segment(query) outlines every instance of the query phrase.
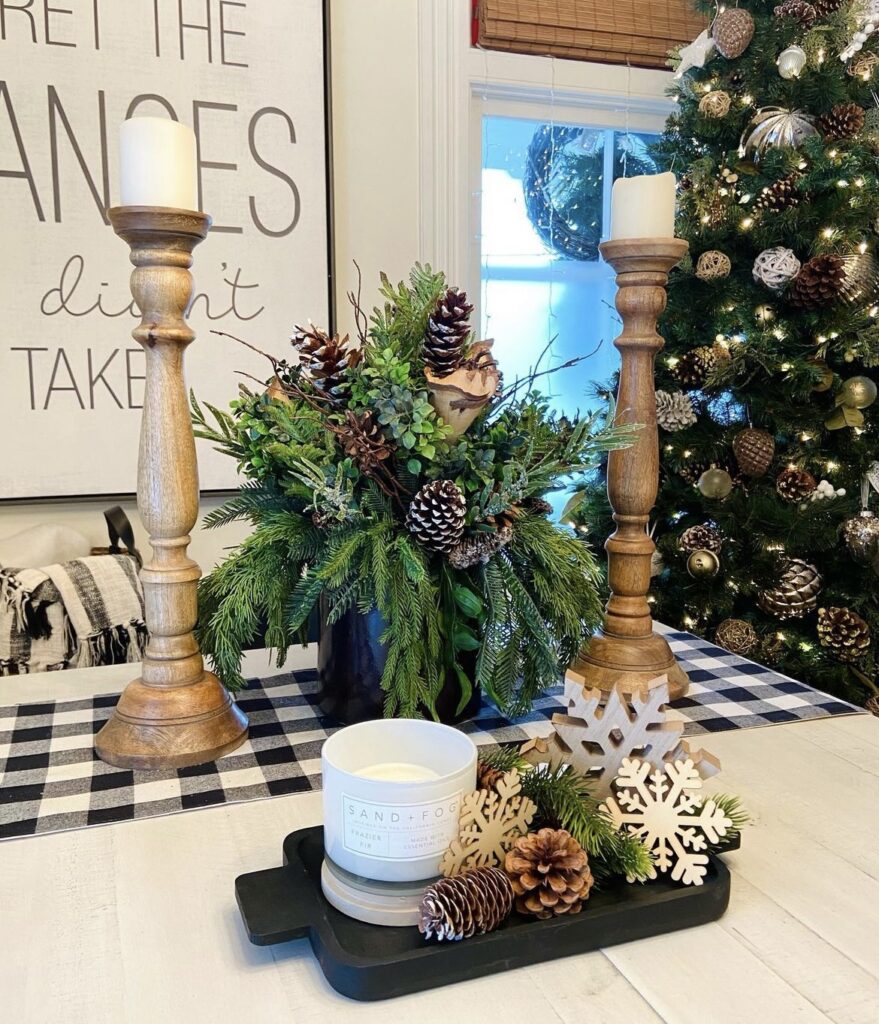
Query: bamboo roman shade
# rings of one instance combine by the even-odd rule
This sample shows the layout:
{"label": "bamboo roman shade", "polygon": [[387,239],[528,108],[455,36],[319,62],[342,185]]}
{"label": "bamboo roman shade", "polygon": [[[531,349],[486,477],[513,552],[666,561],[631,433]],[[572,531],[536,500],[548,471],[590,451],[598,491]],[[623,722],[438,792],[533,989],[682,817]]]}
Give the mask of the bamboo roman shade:
{"label": "bamboo roman shade", "polygon": [[675,46],[691,42],[706,26],[706,19],[693,11],[688,0],[536,0],[478,0],[478,45],[485,48],[584,60],[659,68],[666,67],[667,51]]}

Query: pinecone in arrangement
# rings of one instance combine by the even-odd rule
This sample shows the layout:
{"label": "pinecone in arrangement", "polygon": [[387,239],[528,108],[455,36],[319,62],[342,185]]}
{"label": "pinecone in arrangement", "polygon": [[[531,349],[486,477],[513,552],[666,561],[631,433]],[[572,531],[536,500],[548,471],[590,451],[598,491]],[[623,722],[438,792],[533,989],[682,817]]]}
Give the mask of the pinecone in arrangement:
{"label": "pinecone in arrangement", "polygon": [[352,458],[363,472],[368,474],[374,472],[380,462],[384,461],[394,452],[394,445],[385,438],[371,411],[366,412],[359,416],[350,410],[345,410],[345,423],[340,437],[345,453]]}
{"label": "pinecone in arrangement", "polygon": [[452,548],[448,555],[449,564],[458,569],[466,569],[479,564],[486,564],[495,554],[509,543],[512,538],[512,526],[505,522],[492,531],[483,531],[464,538]]}
{"label": "pinecone in arrangement", "polygon": [[509,916],[513,903],[513,890],[510,880],[502,869],[493,867],[480,867],[449,878],[441,878],[426,889],[422,897],[419,912],[419,930],[427,940],[434,937],[439,941],[458,940],[493,931]]}
{"label": "pinecone in arrangement", "polygon": [[521,504],[527,513],[534,515],[547,516],[553,513],[553,505],[542,497],[536,496],[532,496],[524,499]]}
{"label": "pinecone in arrangement", "polygon": [[474,307],[467,300],[466,292],[448,287],[444,296],[439,299],[435,309],[428,319],[427,330],[423,347],[423,353],[426,365],[436,377],[444,377],[450,374],[460,365],[463,360],[470,331],[469,317]]}
{"label": "pinecone in arrangement", "polygon": [[859,615],[847,608],[832,607],[818,609],[817,633],[821,645],[829,649],[838,660],[845,662],[856,662],[870,650],[871,637],[869,624]]}
{"label": "pinecone in arrangement", "polygon": [[707,524],[691,526],[681,534],[678,542],[681,550],[688,553],[692,553],[698,550],[707,550],[719,555],[722,547],[722,536],[717,529]]}
{"label": "pinecone in arrangement", "polygon": [[459,543],[463,535],[466,512],[466,502],[463,494],[454,482],[449,480],[436,480],[424,485],[416,494],[410,503],[406,518],[406,526],[426,549],[448,554]]}
{"label": "pinecone in arrangement", "polygon": [[806,28],[810,26],[818,19],[818,13],[815,6],[805,0],[787,0],[774,8],[775,16],[781,18],[790,18]]}
{"label": "pinecone in arrangement", "polygon": [[787,296],[791,304],[807,309],[816,309],[836,299],[839,295],[845,280],[845,264],[841,257],[829,253],[813,257],[803,264],[800,271],[791,284]]}
{"label": "pinecone in arrangement", "polygon": [[746,657],[757,649],[760,643],[759,637],[753,626],[745,620],[731,618],[721,622],[716,629],[715,640],[718,645],[734,654]]}
{"label": "pinecone in arrangement", "polygon": [[667,392],[659,389],[656,393],[656,416],[658,426],[669,432],[676,432],[691,426],[697,422],[697,417],[692,401],[688,395],[682,392]]}
{"label": "pinecone in arrangement", "polygon": [[507,854],[504,867],[512,882],[517,912],[543,919],[568,913],[578,913],[589,895],[593,882],[587,854],[580,845],[566,830],[544,828],[536,832],[519,837]]}
{"label": "pinecone in arrangement", "polygon": [[810,497],[817,488],[817,480],[810,472],[794,467],[788,467],[780,473],[776,481],[776,492],[787,502],[798,502]]}
{"label": "pinecone in arrangement", "polygon": [[775,453],[775,442],[773,437],[768,431],[749,427],[739,432],[732,441],[733,452],[741,471],[750,477],[756,478],[764,475],[771,466]]}
{"label": "pinecone in arrangement", "polygon": [[791,174],[763,188],[755,200],[753,206],[753,210],[765,210],[771,212],[777,212],[797,205],[801,199],[797,186],[797,175]]}
{"label": "pinecone in arrangement", "polygon": [[865,120],[865,110],[856,103],[850,102],[835,105],[830,111],[820,116],[817,120],[816,125],[821,133],[828,140],[844,140],[855,136],[863,129]]}
{"label": "pinecone in arrangement", "polygon": [[332,401],[339,401],[347,389],[346,372],[359,361],[359,350],[349,348],[349,340],[347,335],[341,340],[338,335],[331,337],[321,329],[310,323],[307,329],[297,325],[291,338],[291,343],[298,353],[300,364],[316,390]]}
{"label": "pinecone in arrangement", "polygon": [[717,365],[719,358],[717,346],[701,346],[683,354],[673,368],[673,374],[684,388],[692,390],[700,388],[704,385],[709,374]]}
{"label": "pinecone in arrangement", "polygon": [[492,790],[500,779],[504,778],[507,773],[502,770],[492,766],[483,761],[479,760],[477,763],[477,789],[483,789]]}
{"label": "pinecone in arrangement", "polygon": [[796,558],[787,561],[783,567],[776,585],[758,592],[757,603],[763,611],[781,620],[801,618],[817,607],[817,601],[822,585],[822,579],[815,566]]}
{"label": "pinecone in arrangement", "polygon": [[879,695],[873,695],[865,701],[865,709],[873,715],[879,717]]}

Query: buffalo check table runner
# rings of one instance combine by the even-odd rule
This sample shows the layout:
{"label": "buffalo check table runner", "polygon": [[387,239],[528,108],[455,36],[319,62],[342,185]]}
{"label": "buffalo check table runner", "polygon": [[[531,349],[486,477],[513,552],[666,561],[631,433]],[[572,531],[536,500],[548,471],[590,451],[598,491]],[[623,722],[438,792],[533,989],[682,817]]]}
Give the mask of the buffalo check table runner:
{"label": "buffalo check table runner", "polygon": [[[325,738],[340,727],[336,720],[322,714],[317,702],[317,671],[305,670],[252,681],[237,700],[251,721],[247,743],[217,761],[194,767],[150,772],[118,769],[99,761],[93,753],[93,740],[119,698],[117,694],[67,701],[55,701],[0,707],[0,840],[153,816],[242,801],[320,789],[320,749]],[[726,651],[687,633],[664,631],[691,682],[688,696],[671,704],[685,720],[685,736],[859,713],[858,708]],[[549,719],[562,708],[563,690],[561,684],[536,702],[529,715],[512,722],[486,702],[475,720],[461,727],[479,744],[520,741],[549,732]]]}

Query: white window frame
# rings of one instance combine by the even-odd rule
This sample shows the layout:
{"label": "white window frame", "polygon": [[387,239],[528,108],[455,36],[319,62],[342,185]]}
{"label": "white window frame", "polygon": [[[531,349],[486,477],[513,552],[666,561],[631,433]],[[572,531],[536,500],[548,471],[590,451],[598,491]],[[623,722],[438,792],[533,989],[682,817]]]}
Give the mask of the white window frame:
{"label": "white window frame", "polygon": [[622,124],[634,132],[658,133],[675,104],[664,94],[672,77],[670,72],[479,50],[470,46],[471,0],[418,0],[419,124],[419,245],[423,258],[446,271],[449,279],[466,288],[472,297],[480,294],[480,222],[482,155],[482,117],[486,114],[562,122],[597,128],[619,128]]}

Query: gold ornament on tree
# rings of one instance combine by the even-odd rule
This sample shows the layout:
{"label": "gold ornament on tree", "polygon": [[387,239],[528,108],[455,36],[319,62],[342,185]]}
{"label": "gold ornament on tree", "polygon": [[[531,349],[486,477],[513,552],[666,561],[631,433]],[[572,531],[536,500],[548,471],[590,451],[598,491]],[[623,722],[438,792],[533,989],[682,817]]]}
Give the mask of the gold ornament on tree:
{"label": "gold ornament on tree", "polygon": [[733,479],[726,470],[716,467],[712,467],[702,473],[698,480],[697,487],[704,497],[716,500],[722,500],[730,494],[733,488]]}
{"label": "gold ornament on tree", "polygon": [[716,577],[720,570],[720,558],[715,552],[708,550],[698,550],[689,555],[687,562],[687,570],[689,575],[697,580]]}
{"label": "gold ornament on tree", "polygon": [[771,466],[775,455],[775,441],[773,436],[767,431],[750,427],[739,432],[734,438],[732,444],[733,451],[740,469],[745,475],[755,478],[763,476]]}
{"label": "gold ornament on tree", "polygon": [[838,660],[851,663],[859,660],[869,652],[871,641],[870,625],[858,614],[846,608],[831,607],[819,609],[817,631],[821,645],[829,649]]}
{"label": "gold ornament on tree", "polygon": [[842,429],[846,427],[855,428],[863,427],[865,421],[862,409],[867,408],[877,400],[877,386],[872,379],[862,375],[858,375],[844,381],[835,400],[837,411],[824,422],[828,430]]}
{"label": "gold ornament on tree", "polygon": [[703,252],[698,258],[695,270],[696,277],[704,281],[709,281],[724,278],[730,274],[732,265],[728,256],[722,252],[715,250]]}
{"label": "gold ornament on tree", "polygon": [[757,600],[758,606],[767,613],[783,621],[801,618],[817,607],[817,600],[823,584],[822,578],[815,567],[801,559],[794,558],[786,560],[782,567],[777,584],[758,591]]}
{"label": "gold ornament on tree", "polygon": [[715,634],[715,640],[718,645],[739,656],[746,657],[755,651],[759,646],[760,641],[757,633],[753,626],[745,620],[731,618],[723,621],[718,625]]}
{"label": "gold ornament on tree", "polygon": [[736,59],[744,53],[752,41],[755,30],[754,20],[750,13],[740,8],[728,8],[717,15],[711,29],[711,34],[719,53],[728,59]]}
{"label": "gold ornament on tree", "polygon": [[587,854],[576,840],[564,829],[543,828],[537,832],[519,837],[506,857],[504,866],[513,888],[518,913],[544,920],[557,916],[579,913],[589,896],[593,882]]}
{"label": "gold ornament on tree", "polygon": [[708,117],[714,119],[719,119],[725,117],[729,112],[731,105],[731,100],[729,95],[725,92],[721,90],[712,90],[703,96],[700,101],[698,106],[699,112]]}
{"label": "gold ornament on tree", "polygon": [[439,941],[456,941],[495,930],[511,913],[514,896],[512,884],[505,871],[494,867],[484,867],[468,871],[451,878],[441,878],[426,889],[421,899],[418,927],[425,939],[435,938]]}
{"label": "gold ornament on tree", "polygon": [[811,356],[806,360],[815,367],[819,374],[817,382],[813,385],[812,390],[817,393],[822,393],[828,391],[833,385],[835,375],[824,360],[817,356]]}
{"label": "gold ornament on tree", "polygon": [[879,518],[871,511],[864,509],[859,513],[843,522],[841,529],[841,535],[848,551],[856,560],[866,563],[872,563],[879,554]]}

